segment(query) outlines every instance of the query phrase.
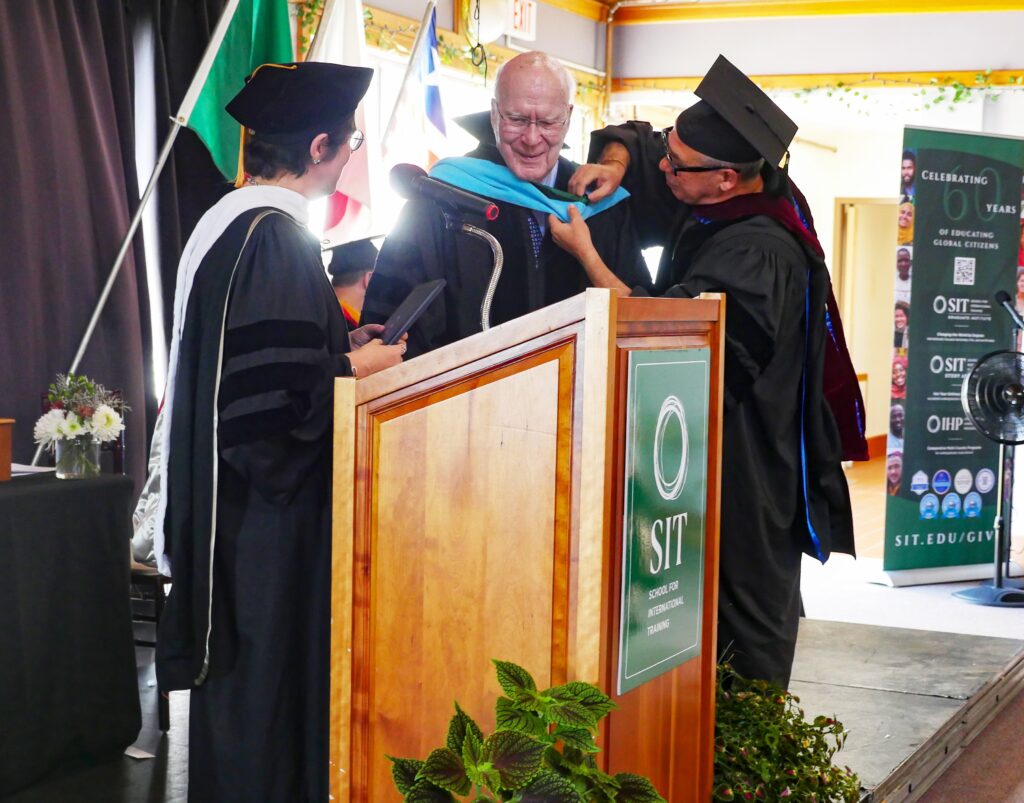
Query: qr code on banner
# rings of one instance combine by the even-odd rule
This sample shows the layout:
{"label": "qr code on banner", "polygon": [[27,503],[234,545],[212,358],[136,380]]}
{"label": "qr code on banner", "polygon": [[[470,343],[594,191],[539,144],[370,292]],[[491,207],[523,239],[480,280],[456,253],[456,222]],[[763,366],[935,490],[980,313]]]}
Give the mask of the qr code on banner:
{"label": "qr code on banner", "polygon": [[953,281],[955,285],[964,285],[971,286],[975,284],[975,275],[976,259],[973,257],[954,257],[954,272]]}

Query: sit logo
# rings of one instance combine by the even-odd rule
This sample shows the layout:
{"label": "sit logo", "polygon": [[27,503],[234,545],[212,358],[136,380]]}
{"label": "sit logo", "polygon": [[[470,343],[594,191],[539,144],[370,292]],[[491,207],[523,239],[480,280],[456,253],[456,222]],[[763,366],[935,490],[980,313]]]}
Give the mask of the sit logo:
{"label": "sit logo", "polygon": [[[687,427],[685,421],[685,411],[682,403],[676,395],[669,395],[662,403],[657,422],[653,447],[654,478],[659,493],[665,501],[673,501],[679,497],[685,483],[689,448]],[[677,420],[681,431],[680,465],[671,481],[666,480],[664,453],[665,449],[665,438],[668,425],[672,419]]]}
{"label": "sit logo", "polygon": [[[688,433],[683,404],[676,395],[668,395],[662,403],[657,420],[653,445],[653,470],[655,482],[659,494],[665,502],[674,501],[680,497],[686,481],[689,447]],[[683,564],[683,538],[688,519],[688,513],[684,512],[656,519],[651,526],[651,545],[655,554],[651,559],[649,567],[651,574],[657,574]],[[673,419],[678,422],[681,436],[678,467],[670,479],[671,465],[666,471],[666,435]],[[671,546],[674,538],[675,542],[674,563]]]}

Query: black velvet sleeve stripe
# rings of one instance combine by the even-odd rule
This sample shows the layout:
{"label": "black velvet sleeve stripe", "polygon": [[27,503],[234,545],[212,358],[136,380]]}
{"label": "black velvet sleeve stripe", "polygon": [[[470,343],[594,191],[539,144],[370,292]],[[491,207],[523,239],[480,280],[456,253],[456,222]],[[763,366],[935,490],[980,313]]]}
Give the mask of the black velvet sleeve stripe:
{"label": "black velvet sleeve stripe", "polygon": [[298,411],[289,405],[273,409],[247,414],[220,421],[218,430],[219,436],[219,450],[229,449],[243,444],[266,439],[291,431],[300,423],[301,417]]}
{"label": "black velvet sleeve stripe", "polygon": [[282,320],[265,320],[229,329],[225,334],[224,355],[225,359],[267,348],[300,348],[321,349],[325,347],[326,339],[324,331],[315,323],[308,321]]}
{"label": "black velvet sleeve stripe", "polygon": [[232,403],[241,399],[275,391],[287,391],[310,392],[322,378],[322,368],[316,365],[294,362],[290,361],[265,364],[233,372],[223,377],[219,394],[219,407],[222,411]]}

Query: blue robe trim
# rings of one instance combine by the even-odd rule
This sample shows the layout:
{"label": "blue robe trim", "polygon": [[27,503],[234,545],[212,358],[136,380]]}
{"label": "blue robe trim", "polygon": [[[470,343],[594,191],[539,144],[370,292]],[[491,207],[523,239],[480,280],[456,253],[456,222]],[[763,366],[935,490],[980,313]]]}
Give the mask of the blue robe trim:
{"label": "blue robe trim", "polygon": [[808,483],[808,472],[806,450],[806,394],[810,309],[810,269],[807,273],[807,289],[805,293],[805,325],[804,348],[804,364],[801,382],[801,430],[800,434],[801,452],[801,476],[803,488],[805,513],[808,531],[817,557],[823,565],[827,559],[823,553],[820,539],[813,525],[809,502]]}

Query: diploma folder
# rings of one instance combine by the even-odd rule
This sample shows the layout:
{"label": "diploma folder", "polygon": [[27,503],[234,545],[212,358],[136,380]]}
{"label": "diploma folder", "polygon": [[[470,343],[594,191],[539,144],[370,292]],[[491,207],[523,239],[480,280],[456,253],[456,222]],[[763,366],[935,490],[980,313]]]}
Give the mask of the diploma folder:
{"label": "diploma folder", "polygon": [[440,293],[446,285],[446,280],[442,278],[430,281],[419,285],[413,289],[401,304],[386,321],[381,339],[385,345],[393,345],[405,334]]}

